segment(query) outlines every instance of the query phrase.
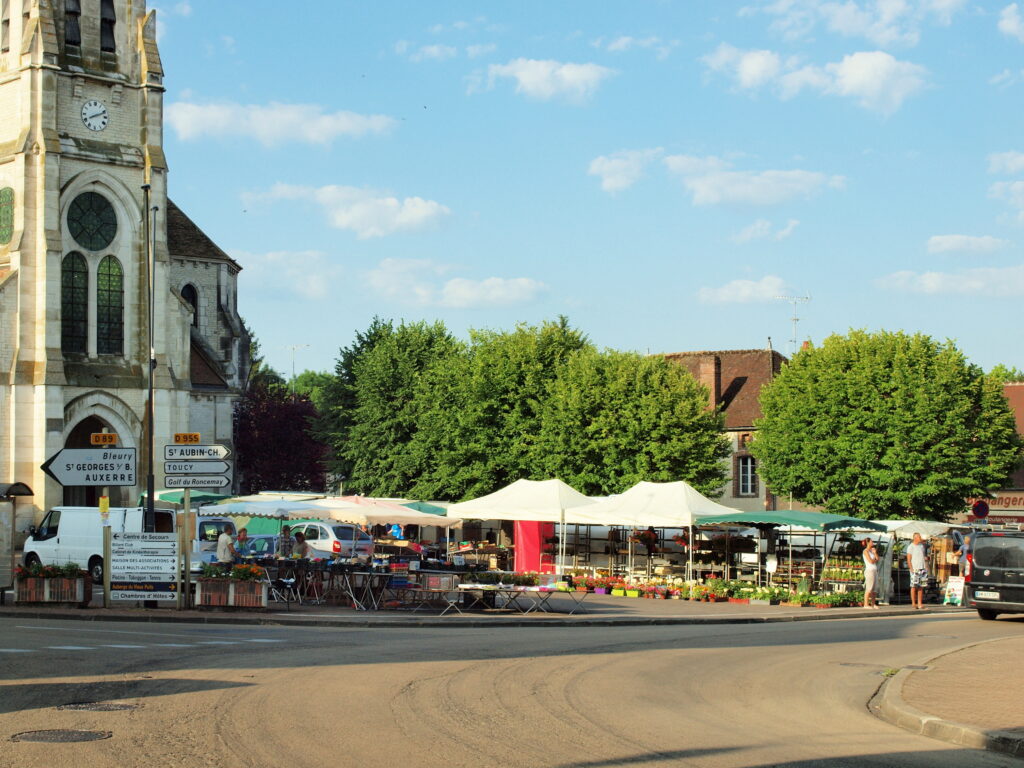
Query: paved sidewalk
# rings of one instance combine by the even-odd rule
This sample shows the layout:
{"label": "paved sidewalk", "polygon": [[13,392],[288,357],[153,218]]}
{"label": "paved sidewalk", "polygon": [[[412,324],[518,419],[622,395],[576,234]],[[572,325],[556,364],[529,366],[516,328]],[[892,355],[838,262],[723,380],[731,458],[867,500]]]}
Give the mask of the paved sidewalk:
{"label": "paved sidewalk", "polygon": [[903,669],[885,684],[876,701],[882,717],[905,729],[963,746],[989,749],[1024,757],[1024,680],[1018,664],[1024,653],[1024,636],[994,640],[972,645],[930,660],[924,670]]}
{"label": "paved sidewalk", "polygon": [[290,610],[273,603],[266,612],[242,611],[111,608],[92,607],[88,609],[0,606],[0,617],[19,617],[75,619],[89,621],[194,622],[224,624],[279,624],[333,627],[423,627],[510,626],[578,626],[684,624],[745,624],[857,618],[862,619],[942,613],[962,613],[962,609],[934,605],[923,611],[915,611],[909,606],[883,607],[877,611],[860,608],[832,608],[828,609],[694,602],[683,600],[649,600],[590,595],[584,604],[586,611],[568,615],[573,605],[568,596],[551,596],[549,613],[534,612],[527,615],[504,611],[476,611],[440,616],[435,612],[399,610],[359,611],[339,606],[292,605]]}

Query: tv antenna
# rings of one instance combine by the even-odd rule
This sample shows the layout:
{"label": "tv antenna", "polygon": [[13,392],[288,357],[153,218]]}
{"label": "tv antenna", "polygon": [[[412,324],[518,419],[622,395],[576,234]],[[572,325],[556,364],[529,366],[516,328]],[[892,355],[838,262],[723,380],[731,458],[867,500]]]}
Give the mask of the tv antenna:
{"label": "tv antenna", "polygon": [[792,305],[793,311],[791,319],[792,323],[792,336],[790,340],[791,349],[790,352],[791,357],[795,354],[798,348],[798,324],[799,320],[798,311],[798,306],[802,303],[808,303],[811,299],[810,294],[802,296],[788,296],[780,295],[773,298],[789,302]]}

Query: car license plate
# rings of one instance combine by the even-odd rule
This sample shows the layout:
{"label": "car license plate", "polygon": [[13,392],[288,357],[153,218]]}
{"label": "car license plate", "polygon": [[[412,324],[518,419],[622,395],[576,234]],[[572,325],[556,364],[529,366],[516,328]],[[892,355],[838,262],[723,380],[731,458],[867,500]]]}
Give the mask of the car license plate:
{"label": "car license plate", "polygon": [[977,599],[996,600],[1000,600],[1000,593],[995,591],[985,591],[979,590],[974,592],[974,597]]}

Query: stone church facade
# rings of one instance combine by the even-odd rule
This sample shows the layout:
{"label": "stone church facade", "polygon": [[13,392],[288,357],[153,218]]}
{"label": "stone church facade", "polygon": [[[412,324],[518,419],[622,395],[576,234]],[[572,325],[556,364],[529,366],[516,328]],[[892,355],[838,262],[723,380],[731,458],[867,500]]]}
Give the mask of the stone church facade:
{"label": "stone church facade", "polygon": [[236,279],[241,268],[167,198],[168,167],[163,151],[163,71],[157,46],[155,12],[146,12],[144,0],[0,0],[0,417],[0,481],[28,483],[38,512],[62,503],[95,504],[98,488],[63,488],[43,474],[39,465],[63,447],[88,447],[91,432],[117,432],[120,445],[139,449],[138,487],[111,489],[111,504],[134,504],[145,484],[145,418],[148,358],[148,251],[145,235],[143,185],[150,185],[154,259],[154,303],[156,488],[163,488],[162,449],[175,432],[200,432],[203,442],[232,444],[232,409],[247,376],[249,339],[237,311]]}

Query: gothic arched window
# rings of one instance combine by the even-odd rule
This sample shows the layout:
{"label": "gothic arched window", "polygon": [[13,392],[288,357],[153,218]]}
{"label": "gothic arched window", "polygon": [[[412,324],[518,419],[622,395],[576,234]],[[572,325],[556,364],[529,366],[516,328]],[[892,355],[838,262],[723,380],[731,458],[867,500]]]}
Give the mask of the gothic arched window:
{"label": "gothic arched window", "polygon": [[61,347],[63,353],[87,354],[88,328],[87,310],[88,306],[88,269],[84,255],[73,251],[63,258],[61,274]]}
{"label": "gothic arched window", "polygon": [[106,256],[100,263],[97,276],[97,354],[123,355],[123,311],[124,307],[123,284],[123,271],[120,263],[114,256]]}
{"label": "gothic arched window", "polygon": [[108,52],[115,52],[116,48],[114,32],[116,17],[113,0],[101,0],[100,21],[100,45],[101,51]]}
{"label": "gothic arched window", "polygon": [[186,284],[181,290],[181,297],[192,307],[193,311],[192,325],[197,327],[199,318],[198,299],[198,293],[196,288],[191,284]]}
{"label": "gothic arched window", "polygon": [[66,46],[81,46],[80,17],[81,13],[80,0],[64,0],[64,41]]}
{"label": "gothic arched window", "polygon": [[14,219],[14,190],[10,187],[0,188],[0,245],[6,245],[10,243],[13,237]]}

